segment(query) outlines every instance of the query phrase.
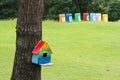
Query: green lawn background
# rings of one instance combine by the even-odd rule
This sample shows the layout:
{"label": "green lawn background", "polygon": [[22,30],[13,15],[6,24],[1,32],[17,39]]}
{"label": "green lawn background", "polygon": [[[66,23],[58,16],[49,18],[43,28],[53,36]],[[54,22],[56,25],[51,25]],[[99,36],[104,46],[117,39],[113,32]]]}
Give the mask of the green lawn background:
{"label": "green lawn background", "polygon": [[[42,80],[92,80],[120,80],[120,30],[120,23],[118,22],[82,22],[64,23],[60,23],[55,21],[51,21],[47,20],[48,21],[43,21],[43,40],[47,41],[51,47],[52,51],[53,51],[52,58],[52,63],[54,63],[54,65],[50,67],[42,67]],[[0,21],[0,80],[9,80],[12,72],[13,63],[15,52],[15,32],[16,20],[9,20],[7,21]]]}

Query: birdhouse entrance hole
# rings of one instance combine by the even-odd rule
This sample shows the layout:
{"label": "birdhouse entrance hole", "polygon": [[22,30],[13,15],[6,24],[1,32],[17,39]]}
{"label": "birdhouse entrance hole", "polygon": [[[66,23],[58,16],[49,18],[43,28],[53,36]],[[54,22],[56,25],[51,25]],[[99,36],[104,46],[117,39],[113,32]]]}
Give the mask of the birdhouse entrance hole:
{"label": "birdhouse entrance hole", "polygon": [[47,57],[47,53],[43,53],[43,57]]}

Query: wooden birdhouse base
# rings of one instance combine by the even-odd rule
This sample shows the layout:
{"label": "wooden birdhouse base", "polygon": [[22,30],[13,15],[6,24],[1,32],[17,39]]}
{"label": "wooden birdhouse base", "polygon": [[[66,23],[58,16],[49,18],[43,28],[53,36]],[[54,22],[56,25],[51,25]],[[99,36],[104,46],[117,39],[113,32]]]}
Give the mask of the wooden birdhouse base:
{"label": "wooden birdhouse base", "polygon": [[39,64],[42,66],[52,66],[54,64],[52,63],[47,63],[43,64]]}

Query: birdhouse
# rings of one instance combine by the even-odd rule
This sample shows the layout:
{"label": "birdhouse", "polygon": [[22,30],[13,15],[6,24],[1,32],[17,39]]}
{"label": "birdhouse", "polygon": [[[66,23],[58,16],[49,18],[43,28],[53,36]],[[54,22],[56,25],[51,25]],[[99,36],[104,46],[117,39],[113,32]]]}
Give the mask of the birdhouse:
{"label": "birdhouse", "polygon": [[38,64],[41,65],[51,65],[50,61],[51,63],[51,56],[52,52],[48,44],[47,43],[47,42],[40,40],[35,47],[32,52],[33,53],[32,58],[32,63]]}

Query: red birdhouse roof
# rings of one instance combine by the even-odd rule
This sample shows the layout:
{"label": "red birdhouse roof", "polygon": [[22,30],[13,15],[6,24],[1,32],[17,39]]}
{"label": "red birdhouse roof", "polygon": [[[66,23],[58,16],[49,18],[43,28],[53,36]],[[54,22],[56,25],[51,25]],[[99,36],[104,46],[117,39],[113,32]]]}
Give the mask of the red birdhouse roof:
{"label": "red birdhouse roof", "polygon": [[34,54],[38,54],[40,50],[43,50],[50,49],[51,53],[52,52],[48,44],[44,41],[40,40],[35,47],[32,52]]}
{"label": "red birdhouse roof", "polygon": [[41,40],[37,43],[37,44],[32,52],[32,53],[37,54],[44,44],[45,42]]}

